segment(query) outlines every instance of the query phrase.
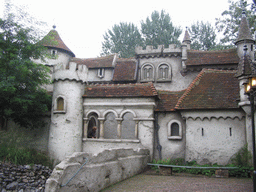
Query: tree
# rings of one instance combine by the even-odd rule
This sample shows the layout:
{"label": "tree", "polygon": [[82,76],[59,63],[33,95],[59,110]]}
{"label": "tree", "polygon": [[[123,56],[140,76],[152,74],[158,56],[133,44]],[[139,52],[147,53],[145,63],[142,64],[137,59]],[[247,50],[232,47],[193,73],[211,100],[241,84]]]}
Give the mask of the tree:
{"label": "tree", "polygon": [[134,24],[130,23],[122,23],[122,22],[118,25],[113,25],[112,30],[108,30],[103,37],[104,37],[104,41],[102,44],[102,51],[101,55],[107,55],[115,53],[118,53],[120,57],[125,58],[134,57],[135,53],[135,48],[136,46],[140,46],[142,45],[142,41],[140,33],[138,29]]}
{"label": "tree", "polygon": [[[22,20],[23,24],[18,22],[17,17],[12,13],[7,13],[4,18],[0,18],[0,93],[0,119],[12,120],[19,125],[29,128],[33,128],[41,125],[41,118],[42,113],[49,111],[51,104],[51,98],[40,85],[49,83],[48,68],[43,65],[37,64],[32,61],[33,58],[37,59],[44,56],[45,48],[38,43],[38,39],[35,38],[33,28],[25,27],[24,16]],[[6,5],[7,9],[11,5]]]}
{"label": "tree", "polygon": [[195,24],[191,25],[190,32],[192,44],[191,42],[191,48],[197,50],[211,50],[215,48],[216,46],[216,35],[215,30],[208,21],[207,23],[197,21]]}
{"label": "tree", "polygon": [[239,0],[235,2],[230,0],[229,1],[229,10],[225,10],[222,14],[222,18],[216,18],[216,26],[217,30],[223,34],[223,38],[221,39],[221,43],[227,45],[233,45],[236,40],[238,32],[242,14],[243,10],[245,10],[245,13],[251,29],[252,33],[254,33],[256,28],[256,16],[254,11],[254,7],[252,4],[248,4],[247,1],[243,0]]}
{"label": "tree", "polygon": [[151,18],[147,17],[145,22],[141,20],[141,31],[144,41],[145,45],[154,45],[152,46],[156,47],[159,45],[165,45],[166,48],[170,44],[180,44],[180,43],[178,39],[182,32],[182,31],[179,27],[175,27],[171,21],[170,15],[163,10],[162,9],[161,14],[157,11],[155,11],[151,14]]}

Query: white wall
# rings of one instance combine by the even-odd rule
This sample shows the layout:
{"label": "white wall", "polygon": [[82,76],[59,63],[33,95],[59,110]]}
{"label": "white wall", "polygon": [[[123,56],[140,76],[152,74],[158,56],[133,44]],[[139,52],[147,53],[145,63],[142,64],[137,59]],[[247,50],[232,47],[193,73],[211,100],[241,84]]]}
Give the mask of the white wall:
{"label": "white wall", "polygon": [[[183,117],[186,118],[186,153],[185,157],[186,161],[190,161],[195,160],[200,164],[211,163],[217,163],[223,165],[229,163],[231,157],[241,148],[246,144],[246,135],[244,113],[238,110],[228,111],[218,111],[212,112],[200,111],[196,111],[182,112]],[[230,127],[231,129],[231,136],[230,133]]]}

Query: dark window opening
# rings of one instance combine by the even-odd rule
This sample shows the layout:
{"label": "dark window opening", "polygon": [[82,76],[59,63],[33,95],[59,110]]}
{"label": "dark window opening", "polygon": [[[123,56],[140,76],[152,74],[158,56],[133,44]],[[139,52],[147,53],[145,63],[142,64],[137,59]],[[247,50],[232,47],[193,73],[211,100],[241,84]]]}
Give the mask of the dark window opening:
{"label": "dark window opening", "polygon": [[179,136],[179,127],[178,123],[172,123],[171,126],[171,136]]}

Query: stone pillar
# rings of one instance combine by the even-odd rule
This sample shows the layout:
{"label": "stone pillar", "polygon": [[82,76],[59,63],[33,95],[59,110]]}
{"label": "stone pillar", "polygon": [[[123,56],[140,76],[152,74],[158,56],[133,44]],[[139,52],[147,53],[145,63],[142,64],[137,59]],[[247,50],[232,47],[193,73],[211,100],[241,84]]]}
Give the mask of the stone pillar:
{"label": "stone pillar", "polygon": [[88,132],[88,125],[89,121],[88,118],[84,118],[83,131],[83,137],[86,138],[87,138],[88,134],[87,136]]}
{"label": "stone pillar", "polygon": [[122,118],[116,118],[117,123],[118,121],[117,130],[117,135],[119,139],[121,139],[122,129],[121,131],[122,127],[121,125],[122,121]]}
{"label": "stone pillar", "polygon": [[104,139],[104,120],[106,119],[102,118],[98,118],[98,119],[100,122],[100,139]]}
{"label": "stone pillar", "polygon": [[135,121],[136,125],[135,123],[135,138],[138,139],[138,127],[139,121]]}

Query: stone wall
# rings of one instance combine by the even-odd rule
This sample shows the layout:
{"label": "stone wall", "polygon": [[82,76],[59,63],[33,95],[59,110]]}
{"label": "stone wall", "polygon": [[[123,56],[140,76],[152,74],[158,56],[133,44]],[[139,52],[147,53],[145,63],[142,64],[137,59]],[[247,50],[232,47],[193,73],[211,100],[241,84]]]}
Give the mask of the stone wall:
{"label": "stone wall", "polygon": [[[55,167],[51,176],[47,181],[45,191],[48,192],[56,192],[61,191],[61,192],[94,191],[98,191],[118,182],[137,174],[143,171],[147,164],[149,160],[149,149],[140,149],[136,150],[130,149],[109,149],[111,150],[106,150],[98,154],[85,153],[81,152],[77,152],[67,158]],[[72,181],[69,179],[73,177]]]}

